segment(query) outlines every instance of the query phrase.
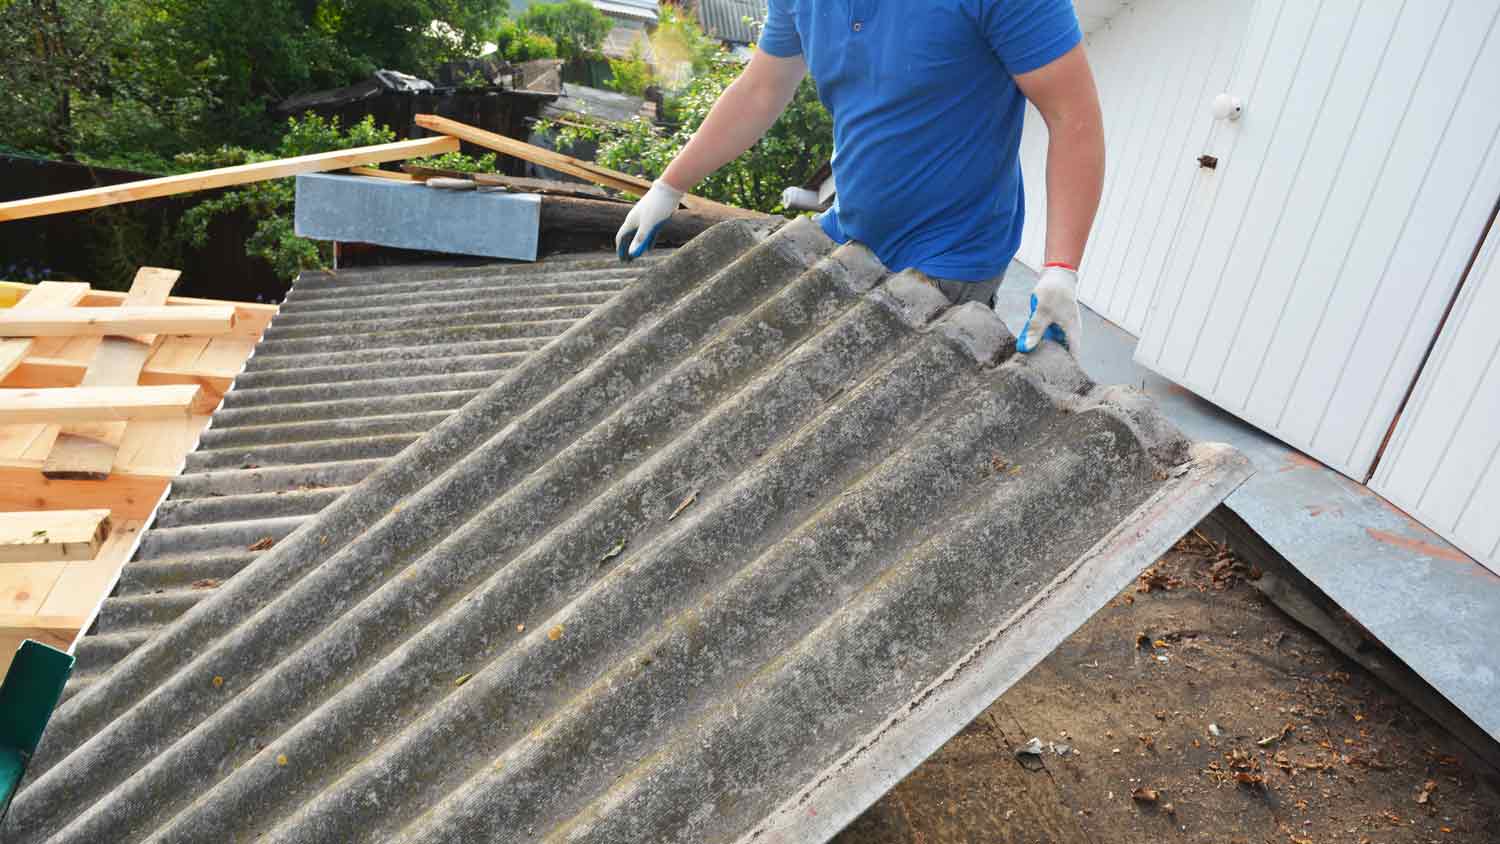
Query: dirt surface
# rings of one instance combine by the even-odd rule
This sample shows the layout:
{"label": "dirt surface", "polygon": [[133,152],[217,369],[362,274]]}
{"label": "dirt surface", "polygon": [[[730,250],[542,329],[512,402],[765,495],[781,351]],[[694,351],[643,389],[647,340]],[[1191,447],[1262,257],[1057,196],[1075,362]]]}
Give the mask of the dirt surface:
{"label": "dirt surface", "polygon": [[[1421,712],[1264,600],[1245,578],[1256,576],[1228,553],[1195,535],[1185,540],[949,743],[835,839],[836,844],[1022,844],[1130,844],[1134,842],[1212,842],[1216,844],[1405,844],[1412,841],[1469,844],[1500,842],[1500,798],[1494,773]],[[1017,754],[1033,737],[1040,739],[1042,755]]]}

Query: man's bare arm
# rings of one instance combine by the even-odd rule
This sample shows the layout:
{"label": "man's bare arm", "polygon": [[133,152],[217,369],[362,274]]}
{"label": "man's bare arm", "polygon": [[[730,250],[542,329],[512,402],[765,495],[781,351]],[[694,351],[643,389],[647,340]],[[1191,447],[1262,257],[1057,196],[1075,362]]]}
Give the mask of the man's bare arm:
{"label": "man's bare arm", "polygon": [[1096,86],[1082,44],[1048,65],[1015,78],[1020,89],[1037,108],[1048,127],[1046,261],[1079,266],[1099,204],[1104,179],[1105,151],[1102,116]]}
{"label": "man's bare arm", "polygon": [[747,150],[759,140],[790,103],[808,69],[802,56],[781,58],[757,50],[747,68],[720,96],[703,123],[660,178],[678,191],[689,191],[703,179]]}

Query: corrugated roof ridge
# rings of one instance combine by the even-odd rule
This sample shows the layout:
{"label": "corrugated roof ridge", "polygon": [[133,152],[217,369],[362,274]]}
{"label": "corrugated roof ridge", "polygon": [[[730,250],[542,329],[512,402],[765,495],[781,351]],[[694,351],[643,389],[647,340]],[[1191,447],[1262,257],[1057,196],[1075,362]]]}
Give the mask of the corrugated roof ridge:
{"label": "corrugated roof ridge", "polygon": [[[747,224],[718,226],[524,364],[275,548],[60,710],[41,763],[52,765],[19,800],[10,823],[30,840],[85,842],[104,836],[211,839],[257,835],[280,844],[395,836],[402,840],[710,840],[746,828],[845,749],[843,742],[913,693],[886,670],[894,642],[913,660],[919,687],[1033,594],[1014,583],[1044,581],[1152,493],[1165,461],[1181,457],[1182,438],[1131,398],[1095,390],[1058,349],[992,366],[1011,346],[995,314],[976,304],[955,309],[914,273],[889,277],[864,249],[833,246],[804,219],[762,244]],[[769,676],[781,679],[727,705],[719,694]],[[743,776],[750,799],[720,802],[718,789]]]}
{"label": "corrugated roof ridge", "polygon": [[[473,267],[455,271],[415,271],[435,280],[413,292],[409,272],[355,270],[338,276],[367,286],[334,287],[304,303],[284,304],[275,317],[275,329],[257,349],[274,366],[278,360],[293,368],[240,374],[226,398],[226,408],[315,400],[362,398],[378,400],[394,394],[486,388],[528,352],[486,353],[482,344],[442,344],[426,349],[424,359],[309,368],[298,355],[274,356],[277,337],[345,334],[372,321],[407,320],[409,326],[445,325],[487,310],[506,320],[584,316],[628,283],[640,269],[589,255],[524,266]],[[159,510],[155,528],[175,528],[313,514],[452,411],[439,410],[253,426],[220,427],[206,431],[172,495]],[[140,559],[126,569],[110,602],[169,589],[189,603],[206,595],[259,554],[241,549],[181,548],[168,566],[156,566],[152,588],[132,588],[131,571],[151,567],[153,561]],[[129,639],[106,639],[97,647],[87,635],[77,645],[82,667],[74,673],[87,681],[102,673],[159,628],[132,629]],[[372,297],[368,284],[371,278],[386,278],[397,292]],[[204,490],[194,484],[208,473],[218,488]],[[224,467],[255,466],[256,470],[223,472]],[[260,465],[285,464],[285,470],[259,470]],[[580,267],[581,281],[568,276],[567,269]],[[252,475],[259,480],[246,485],[242,477]],[[221,426],[234,420],[220,417]]]}
{"label": "corrugated roof ridge", "polygon": [[[513,413],[544,397],[600,352],[618,331],[630,331],[654,309],[668,303],[718,266],[726,254],[751,248],[764,237],[751,224],[735,222],[720,225],[677,252],[652,275],[651,283],[632,286],[539,354],[534,355],[489,391],[489,399],[450,417],[408,453],[404,467],[384,466],[368,480],[360,496],[346,496],[319,514],[319,534],[306,533],[292,538],[255,563],[255,576],[233,580],[207,605],[139,650],[108,677],[95,693],[77,696],[56,713],[46,737],[48,747],[33,764],[39,774],[57,763],[66,764],[73,751],[93,738],[102,727],[158,689],[158,684],[244,619],[224,604],[239,600],[255,606],[280,594],[325,560],[328,554],[382,520],[393,517],[392,508],[487,439],[496,414]],[[45,807],[46,774],[26,789],[9,821],[14,829],[24,818],[25,805],[34,798]],[[72,780],[66,773],[55,781]]]}

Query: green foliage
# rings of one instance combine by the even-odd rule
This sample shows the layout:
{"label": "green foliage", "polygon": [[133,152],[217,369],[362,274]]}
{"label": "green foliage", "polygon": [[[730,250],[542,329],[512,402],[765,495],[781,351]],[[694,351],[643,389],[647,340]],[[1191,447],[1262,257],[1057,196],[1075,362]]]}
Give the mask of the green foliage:
{"label": "green foliage", "polygon": [[[250,5],[240,0],[12,0],[0,3],[0,44],[10,44],[0,69],[0,145],[99,163],[170,170],[174,154],[227,143],[260,148],[275,143],[277,128],[268,107],[293,94],[349,84],[384,67],[424,76],[451,59],[477,55],[485,36],[508,9],[508,0],[261,0]],[[533,39],[525,49],[544,50],[544,44]]]}
{"label": "green foliage", "polygon": [[[804,80],[789,107],[761,140],[747,152],[709,177],[693,191],[704,197],[770,213],[781,212],[780,195],[785,186],[801,183],[809,170],[832,155],[832,121],[810,80]],[[739,74],[743,67],[726,56],[713,60],[707,72],[691,80],[680,95],[669,100],[671,116],[680,123],[671,132],[639,119],[623,125],[566,126],[543,124],[538,128],[555,133],[559,148],[566,149],[581,143],[598,143],[597,161],[606,166],[650,178],[658,177],[702,123],[719,96]]]}
{"label": "green foliage", "polygon": [[497,29],[492,33],[491,38],[497,46],[497,52],[506,59],[513,62],[520,62],[557,57],[557,43],[549,36],[522,28],[516,21],[506,18],[501,21]]}
{"label": "green foliage", "polygon": [[[159,165],[174,152],[188,149],[205,126],[207,113],[218,106],[206,69],[180,66],[168,56],[147,12],[147,0],[14,0],[0,6],[0,43],[10,44],[0,70],[0,144],[51,156],[134,166],[144,163]],[[147,150],[156,153],[136,162],[123,160]]]}
{"label": "green foliage", "polygon": [[605,87],[618,92],[640,97],[653,80],[650,66],[645,62],[641,42],[637,41],[632,47],[629,57],[625,59],[610,59],[611,78],[604,82]]}
{"label": "green foliage", "polygon": [[609,19],[586,0],[563,0],[559,2],[533,5],[524,12],[517,22],[522,29],[547,36],[555,42],[558,57],[565,59],[586,58],[596,55],[613,26]]}
{"label": "green foliage", "polygon": [[[277,276],[290,281],[302,270],[323,267],[331,257],[326,246],[295,236],[293,222],[296,180],[288,178],[245,185],[199,203],[184,214],[178,236],[189,245],[200,248],[207,243],[211,222],[223,215],[244,212],[256,221],[256,228],[246,244],[246,255],[268,261]],[[368,118],[342,131],[337,119],[327,120],[311,113],[301,120],[291,119],[274,153],[264,153],[237,147],[224,147],[210,153],[179,156],[178,163],[192,170],[223,167],[389,142],[396,138],[392,131]]]}
{"label": "green foliage", "polygon": [[488,153],[474,158],[458,151],[441,155],[418,159],[411,162],[412,164],[435,169],[449,170],[468,173],[498,173],[497,153]]}

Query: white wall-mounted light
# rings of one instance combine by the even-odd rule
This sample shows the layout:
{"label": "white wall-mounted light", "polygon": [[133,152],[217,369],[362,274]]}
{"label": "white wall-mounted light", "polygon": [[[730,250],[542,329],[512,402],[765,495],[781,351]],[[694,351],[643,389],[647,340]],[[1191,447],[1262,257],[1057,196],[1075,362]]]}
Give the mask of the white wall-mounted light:
{"label": "white wall-mounted light", "polygon": [[1243,105],[1240,98],[1227,93],[1222,93],[1214,98],[1212,105],[1212,112],[1215,119],[1234,121],[1239,119],[1243,112]]}

